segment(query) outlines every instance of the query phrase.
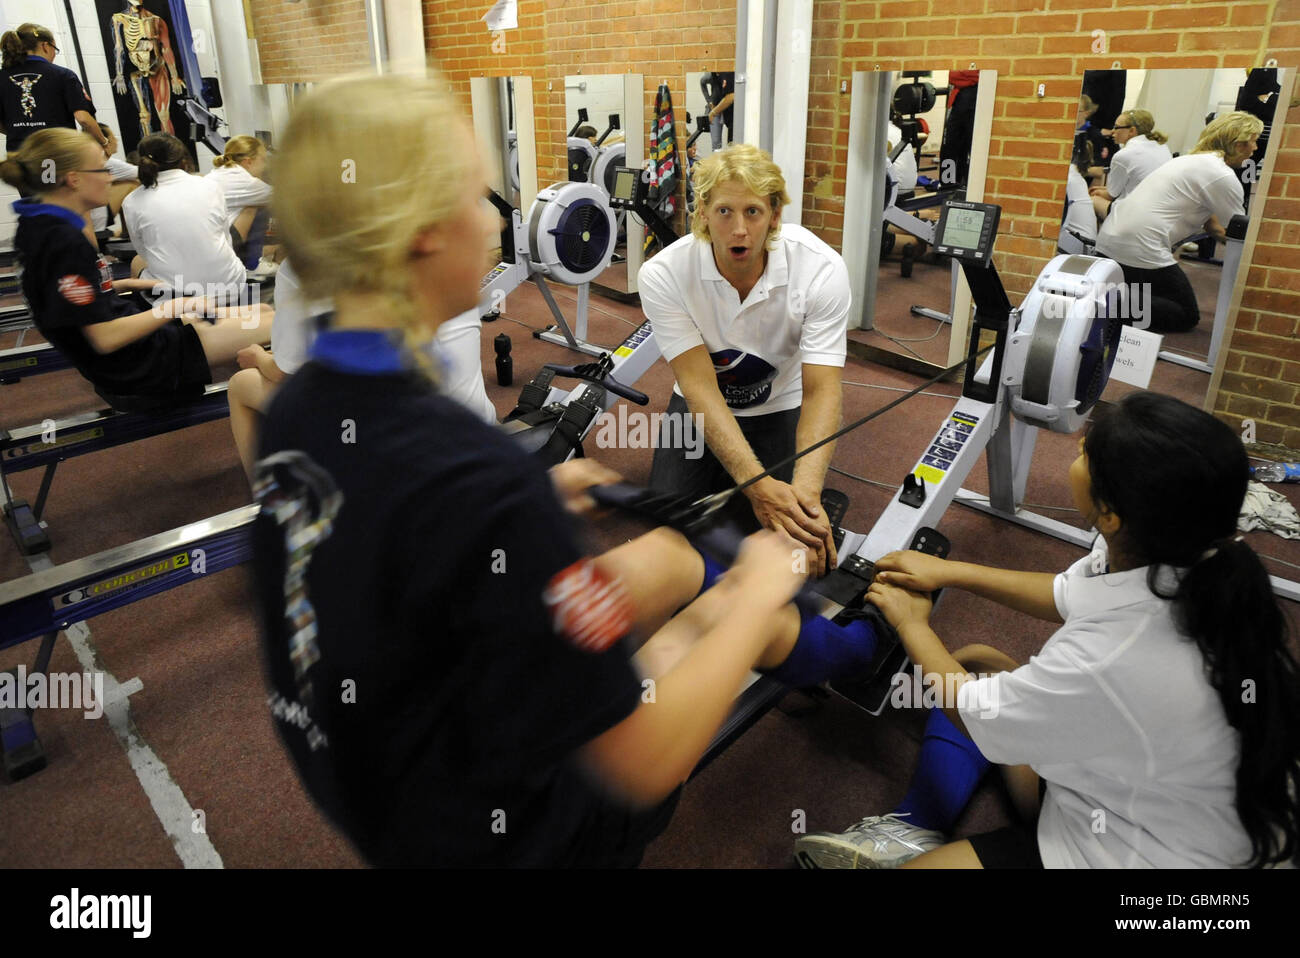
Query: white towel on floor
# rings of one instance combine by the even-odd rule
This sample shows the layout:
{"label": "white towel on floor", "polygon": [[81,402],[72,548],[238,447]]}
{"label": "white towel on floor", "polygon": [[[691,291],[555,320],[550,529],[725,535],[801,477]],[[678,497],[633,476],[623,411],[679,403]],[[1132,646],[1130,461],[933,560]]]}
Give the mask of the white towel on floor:
{"label": "white towel on floor", "polygon": [[1259,482],[1251,481],[1245,497],[1238,525],[1240,531],[1264,530],[1288,539],[1300,539],[1300,516],[1285,496]]}

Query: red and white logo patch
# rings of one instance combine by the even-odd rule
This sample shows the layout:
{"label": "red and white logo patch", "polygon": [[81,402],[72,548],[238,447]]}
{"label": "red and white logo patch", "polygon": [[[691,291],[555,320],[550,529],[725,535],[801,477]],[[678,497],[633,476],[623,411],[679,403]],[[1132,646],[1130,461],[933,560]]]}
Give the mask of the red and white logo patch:
{"label": "red and white logo patch", "polygon": [[93,285],[84,277],[78,274],[68,274],[58,279],[58,291],[63,298],[74,305],[82,306],[87,305],[94,301],[96,293]]}
{"label": "red and white logo patch", "polygon": [[633,622],[631,603],[618,580],[608,576],[588,559],[583,559],[562,570],[553,577],[543,595],[543,600],[551,615],[554,630],[578,648],[590,652],[603,652],[631,630]]}

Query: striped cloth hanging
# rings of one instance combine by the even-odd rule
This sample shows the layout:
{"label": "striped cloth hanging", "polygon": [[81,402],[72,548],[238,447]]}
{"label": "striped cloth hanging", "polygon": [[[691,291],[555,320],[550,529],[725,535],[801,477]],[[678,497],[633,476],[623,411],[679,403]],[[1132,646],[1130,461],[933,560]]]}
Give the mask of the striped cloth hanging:
{"label": "striped cloth hanging", "polygon": [[[680,178],[678,154],[676,143],[674,113],[669,86],[659,85],[655,101],[654,119],[651,125],[649,151],[649,187],[647,200],[657,215],[671,226],[677,209],[677,199],[676,194]],[[658,242],[652,232],[647,231],[643,252],[648,255]]]}

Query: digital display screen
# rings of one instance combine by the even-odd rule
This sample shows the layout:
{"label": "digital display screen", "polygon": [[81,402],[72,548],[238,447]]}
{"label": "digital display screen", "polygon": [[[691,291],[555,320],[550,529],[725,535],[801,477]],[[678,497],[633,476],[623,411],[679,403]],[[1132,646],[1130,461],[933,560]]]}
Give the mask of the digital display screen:
{"label": "digital display screen", "polygon": [[986,214],[980,210],[968,210],[949,206],[943,235],[940,241],[940,245],[964,249],[978,249]]}
{"label": "digital display screen", "polygon": [[616,173],[613,194],[615,198],[629,201],[633,199],[636,181],[636,171],[631,169],[619,169]]}

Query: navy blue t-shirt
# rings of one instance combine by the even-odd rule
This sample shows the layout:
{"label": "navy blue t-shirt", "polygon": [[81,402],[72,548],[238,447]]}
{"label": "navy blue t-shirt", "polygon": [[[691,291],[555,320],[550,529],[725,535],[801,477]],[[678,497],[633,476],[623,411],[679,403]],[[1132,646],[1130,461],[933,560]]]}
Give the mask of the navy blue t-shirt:
{"label": "navy blue t-shirt", "polygon": [[210,382],[210,373],[198,336],[178,319],[106,355],[96,352],[83,333],[83,327],[142,312],[149,305],[139,297],[123,297],[113,293],[111,269],[82,232],[85,220],[69,209],[24,198],[12,204],[19,217],[14,244],[21,270],[22,289],[38,330],[92,383],[110,392],[126,395],[167,395]]}
{"label": "navy blue t-shirt", "polygon": [[16,151],[27,137],[37,131],[53,127],[76,128],[75,112],[83,110],[94,116],[95,108],[76,73],[36,55],[29,55],[24,63],[0,71],[0,122],[7,134],[7,151]]}
{"label": "navy blue t-shirt", "polygon": [[[641,690],[623,637],[630,623],[603,614],[611,592],[577,546],[571,523],[540,464],[399,362],[395,343],[380,332],[330,331],[319,335],[310,360],[277,391],[264,420],[259,471],[278,455],[296,457],[311,486],[277,469],[277,484],[256,486],[262,509],[253,540],[273,716],[310,794],[374,865],[388,866],[604,864],[594,834],[609,834],[609,822],[626,816],[577,770],[574,751],[625,718],[639,705]],[[329,523],[295,524],[301,505],[318,518],[327,499]]]}

